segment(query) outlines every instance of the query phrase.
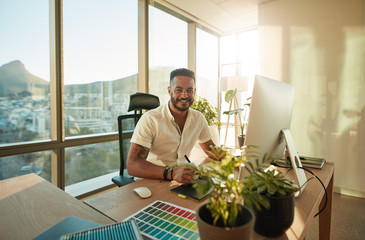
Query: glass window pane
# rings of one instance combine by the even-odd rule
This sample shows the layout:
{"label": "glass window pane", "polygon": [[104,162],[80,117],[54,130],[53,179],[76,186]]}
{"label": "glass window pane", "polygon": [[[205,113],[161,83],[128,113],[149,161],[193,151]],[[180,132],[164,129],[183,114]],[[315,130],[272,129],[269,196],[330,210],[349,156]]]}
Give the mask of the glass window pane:
{"label": "glass window pane", "polygon": [[47,180],[51,182],[51,151],[41,151],[43,152],[38,152],[26,154],[10,156],[6,157],[0,157],[0,180],[1,180],[31,173],[35,173]]}
{"label": "glass window pane", "polygon": [[187,67],[187,23],[154,7],[149,6],[149,87],[150,93],[159,96],[161,104],[166,103],[169,99],[167,88],[169,84],[169,74],[173,69],[178,68]]}
{"label": "glass window pane", "polygon": [[0,1],[0,31],[1,35],[0,40],[0,144],[50,139],[50,112],[49,83],[50,79],[49,50],[49,7],[48,0],[30,1],[25,0],[9,1]]}
{"label": "glass window pane", "polygon": [[[220,51],[221,73],[221,77],[230,76],[243,76],[248,77],[248,91],[238,92],[237,95],[238,104],[241,108],[246,103],[251,94],[254,76],[260,74],[259,61],[258,36],[258,30],[252,30],[233,35],[222,37],[220,41]],[[231,116],[229,122],[228,132],[226,145],[234,147],[236,138],[234,128],[234,116]],[[228,116],[222,114],[221,117],[222,124],[221,132],[221,136],[225,136],[227,126]],[[221,112],[229,110],[229,104],[224,101],[225,93],[227,92],[220,92],[220,96],[222,100],[221,105]],[[221,137],[221,144],[224,142],[224,137]]]}
{"label": "glass window pane", "polygon": [[137,1],[133,0],[117,1],[119,0],[96,1],[82,0],[76,1],[64,0],[63,12],[64,48],[64,84],[65,128],[66,136],[82,135],[117,131],[117,116],[127,112],[130,94],[137,92],[138,54],[138,34]]}
{"label": "glass window pane", "polygon": [[218,89],[218,37],[217,37],[198,28],[197,31],[197,43],[196,58],[197,66],[196,64],[197,86],[197,96],[205,97],[213,106],[217,107],[218,105],[217,93]]}
{"label": "glass window pane", "polygon": [[[68,148],[66,148],[65,153],[65,172],[66,176],[65,181],[65,185],[67,186],[104,175],[111,173],[114,173],[114,175],[118,175],[120,166],[119,145],[118,141],[114,141],[110,142],[96,144],[92,144]],[[111,176],[106,180],[111,184]]]}

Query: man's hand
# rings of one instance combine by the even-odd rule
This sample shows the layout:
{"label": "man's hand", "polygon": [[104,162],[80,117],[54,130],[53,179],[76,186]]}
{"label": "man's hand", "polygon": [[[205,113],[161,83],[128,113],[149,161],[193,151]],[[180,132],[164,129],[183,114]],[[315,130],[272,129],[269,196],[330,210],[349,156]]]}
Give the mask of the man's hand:
{"label": "man's hand", "polygon": [[192,167],[184,166],[178,166],[180,167],[175,167],[173,170],[173,180],[174,180],[180,183],[192,183],[192,182],[194,179],[194,174],[195,176],[194,170]]}

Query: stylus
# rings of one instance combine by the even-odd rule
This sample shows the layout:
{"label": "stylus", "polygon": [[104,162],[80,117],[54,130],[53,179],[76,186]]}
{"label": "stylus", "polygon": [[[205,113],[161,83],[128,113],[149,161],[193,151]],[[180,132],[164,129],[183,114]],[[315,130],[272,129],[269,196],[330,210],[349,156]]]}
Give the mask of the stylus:
{"label": "stylus", "polygon": [[187,156],[188,155],[184,155],[185,158],[190,164],[191,162]]}

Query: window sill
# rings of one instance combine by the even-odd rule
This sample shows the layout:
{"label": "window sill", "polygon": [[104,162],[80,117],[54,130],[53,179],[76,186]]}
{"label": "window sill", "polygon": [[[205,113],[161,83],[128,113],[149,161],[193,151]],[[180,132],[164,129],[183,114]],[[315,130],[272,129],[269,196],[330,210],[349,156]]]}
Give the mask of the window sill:
{"label": "window sill", "polygon": [[119,175],[119,171],[118,171],[111,173],[94,178],[74,184],[65,187],[65,192],[66,192],[72,196],[77,198],[82,197],[84,197],[89,194],[92,194],[100,190],[104,190],[111,187],[115,186],[115,185],[111,180],[112,177]]}

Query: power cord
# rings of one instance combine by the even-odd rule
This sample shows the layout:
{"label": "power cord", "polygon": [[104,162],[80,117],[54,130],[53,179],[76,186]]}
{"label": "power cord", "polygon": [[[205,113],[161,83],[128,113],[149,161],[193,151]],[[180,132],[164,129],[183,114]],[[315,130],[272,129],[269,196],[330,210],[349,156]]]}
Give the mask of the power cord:
{"label": "power cord", "polygon": [[[308,172],[314,176],[310,178],[301,186],[298,188],[301,188],[308,183],[311,179],[315,178],[319,181],[323,188],[325,192],[325,201],[324,205],[319,212],[314,215],[314,218],[318,216],[319,214],[323,212],[327,205],[328,199],[328,194],[325,186],[319,177],[314,173],[310,170],[306,168],[302,167],[297,167],[304,170]],[[280,165],[275,162],[271,162],[272,165],[282,168],[288,168],[288,170],[285,175],[290,171],[293,169],[291,168],[293,167],[289,166]]]}
{"label": "power cord", "polygon": [[322,208],[318,213],[314,215],[314,218],[324,211],[325,207],[326,208],[328,200],[328,194],[325,186],[319,177],[310,170],[306,168],[302,167],[297,167],[300,168],[310,173],[311,174],[319,181],[323,188],[325,192],[325,198],[326,196],[324,206]]}

